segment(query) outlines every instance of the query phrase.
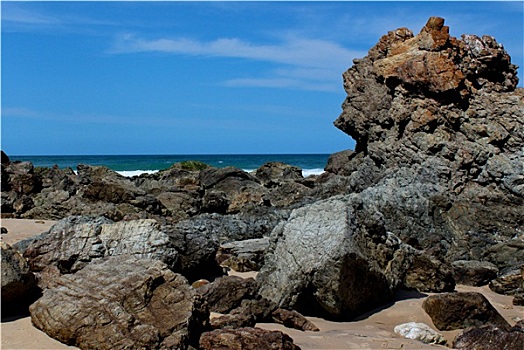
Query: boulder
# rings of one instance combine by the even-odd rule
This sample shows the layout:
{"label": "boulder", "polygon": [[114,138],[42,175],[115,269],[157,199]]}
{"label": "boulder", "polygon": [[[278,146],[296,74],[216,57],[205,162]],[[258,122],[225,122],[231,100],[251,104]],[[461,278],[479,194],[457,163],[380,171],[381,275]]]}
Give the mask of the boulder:
{"label": "boulder", "polygon": [[121,255],[133,255],[139,258],[147,258],[159,260],[164,262],[174,269],[177,265],[178,253],[174,245],[166,233],[162,232],[159,225],[153,220],[124,221],[115,223],[108,219],[101,217],[94,218],[79,216],[72,216],[64,219],[55,224],[49,231],[36,240],[25,250],[24,255],[28,260],[32,271],[39,272],[53,268],[57,269],[62,274],[73,273],[82,269],[91,262],[108,256]]}
{"label": "boulder", "polygon": [[496,278],[499,270],[493,263],[480,261],[475,261],[459,260],[454,262],[453,263],[453,277],[457,283],[472,286],[480,286],[487,285],[491,281]]}
{"label": "boulder", "polygon": [[394,332],[405,338],[410,339],[418,340],[424,343],[446,345],[447,342],[445,338],[434,330],[430,328],[427,324],[414,322],[410,322],[395,326]]}
{"label": "boulder", "polygon": [[265,253],[269,246],[269,237],[264,237],[262,238],[258,238],[239,241],[235,241],[221,244],[217,252],[216,259],[218,263],[222,266],[228,267],[239,272],[258,271],[263,266]]}
{"label": "boulder", "polygon": [[200,348],[204,350],[253,350],[257,349],[292,350],[296,350],[300,349],[289,336],[279,331],[271,331],[258,328],[241,328],[239,329],[221,329],[203,333],[200,339]]}
{"label": "boulder", "polygon": [[298,312],[294,310],[287,310],[279,308],[272,312],[272,318],[274,322],[281,324],[289,328],[292,328],[304,331],[319,331],[319,329],[310,321],[306,319],[303,315]]}
{"label": "boulder", "polygon": [[256,278],[260,285],[259,292],[261,296],[270,300],[280,307],[319,315],[332,319],[350,319],[389,301],[400,284],[412,260],[413,250],[404,245],[393,235],[386,232],[379,213],[366,210],[358,194],[344,197],[336,197],[299,208],[292,212],[288,221],[277,226],[271,236],[271,244],[265,264]]}
{"label": "boulder", "polygon": [[27,263],[20,253],[6,243],[0,240],[1,254],[1,295],[2,317],[16,312],[27,311],[27,307],[38,297],[39,291],[34,274],[30,271]]}
{"label": "boulder", "polygon": [[147,259],[140,259],[130,256],[113,256],[105,259],[93,262],[75,274],[65,275],[56,281],[56,287],[45,290],[43,296],[30,307],[32,324],[50,336],[66,344],[85,349],[146,348],[187,349],[189,345],[196,347],[200,335],[205,328],[208,314],[202,307],[199,297],[184,277],[169,270],[168,266],[161,262]]}
{"label": "boulder", "polygon": [[440,330],[450,330],[482,326],[487,324],[494,325],[505,328],[509,328],[509,324],[488,301],[482,294],[474,292],[461,292],[457,293],[445,293],[428,296],[421,306],[431,318],[435,326]]}
{"label": "boulder", "polygon": [[480,327],[467,329],[458,334],[453,341],[453,348],[459,350],[468,350],[472,349],[479,350],[498,350],[502,349],[507,350],[521,350],[524,343],[524,328],[516,326],[508,330],[507,328],[493,325],[486,325]]}
{"label": "boulder", "polygon": [[237,276],[224,276],[217,279],[213,282],[202,286],[197,289],[198,292],[207,303],[210,311],[221,313],[226,313],[241,305],[242,299],[252,299],[255,297],[256,289],[256,281],[252,278],[243,279],[243,278]]}

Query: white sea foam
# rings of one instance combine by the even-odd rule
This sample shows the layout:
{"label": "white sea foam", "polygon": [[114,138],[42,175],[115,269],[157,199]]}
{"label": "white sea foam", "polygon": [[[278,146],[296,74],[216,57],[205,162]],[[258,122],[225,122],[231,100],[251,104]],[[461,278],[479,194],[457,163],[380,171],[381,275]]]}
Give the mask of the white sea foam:
{"label": "white sea foam", "polygon": [[[123,176],[128,177],[138,176],[144,174],[152,174],[157,172],[160,170],[133,170],[129,171],[118,171],[116,172]],[[304,177],[307,177],[311,175],[319,175],[323,173],[325,169],[319,168],[315,168],[313,169],[304,169],[303,168],[302,173]],[[258,169],[242,169],[245,171],[249,173],[253,173]]]}
{"label": "white sea foam", "polygon": [[126,177],[131,177],[140,175],[145,174],[152,174],[158,172],[158,170],[134,170],[130,171],[117,171],[117,173]]}
{"label": "white sea foam", "polygon": [[[312,169],[302,169],[302,173],[303,177],[307,177],[311,175],[319,175],[325,172],[323,168],[314,168]],[[246,172],[250,173],[254,173],[257,169],[242,169]]]}
{"label": "white sea foam", "polygon": [[303,169],[302,172],[304,177],[307,177],[311,175],[319,175],[325,172],[323,168],[316,168],[314,169]]}

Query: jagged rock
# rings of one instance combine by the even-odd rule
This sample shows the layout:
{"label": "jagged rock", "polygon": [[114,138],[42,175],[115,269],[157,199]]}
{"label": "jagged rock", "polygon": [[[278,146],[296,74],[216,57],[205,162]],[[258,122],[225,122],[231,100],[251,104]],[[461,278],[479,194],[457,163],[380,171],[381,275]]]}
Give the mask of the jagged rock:
{"label": "jagged rock", "polygon": [[507,350],[521,350],[524,343],[524,329],[520,327],[516,326],[509,330],[504,327],[490,325],[486,325],[478,328],[470,328],[463,331],[453,339],[453,348],[460,350],[468,350],[472,349],[479,350],[498,350],[502,349]]}
{"label": "jagged rock", "polygon": [[100,217],[96,218],[74,216],[62,220],[57,223],[46,233],[36,240],[25,250],[24,255],[28,260],[32,271],[40,272],[53,267],[59,270],[63,274],[73,273],[87,266],[91,261],[114,255],[133,255],[140,258],[148,258],[163,261],[174,269],[177,263],[178,254],[176,249],[168,236],[160,230],[159,224],[152,220],[140,220],[115,223],[108,219]]}
{"label": "jagged rock", "polygon": [[187,349],[189,345],[196,346],[200,335],[205,328],[205,323],[209,315],[202,307],[199,297],[184,277],[169,270],[168,266],[158,261],[136,258],[129,256],[115,256],[93,262],[77,273],[63,276],[57,280],[55,288],[45,290],[43,296],[30,307],[32,324],[50,336],[66,344],[77,346],[82,349],[165,348]]}
{"label": "jagged rock", "polygon": [[493,291],[500,294],[509,295],[514,295],[518,292],[522,291],[524,280],[523,272],[524,270],[524,265],[518,267],[508,268],[500,272],[499,276],[495,279],[492,280],[489,284],[489,288]]}
{"label": "jagged rock", "polygon": [[203,333],[200,339],[200,348],[204,350],[250,350],[261,349],[284,350],[299,350],[300,348],[294,344],[292,339],[287,335],[279,331],[272,331],[255,328],[242,328],[240,329],[221,329]]}
{"label": "jagged rock", "polygon": [[[492,262],[500,269],[515,265],[524,260],[524,218],[523,154],[524,140],[524,89],[517,89],[516,70],[504,48],[490,36],[463,35],[462,40],[451,37],[443,19],[431,17],[419,34],[415,36],[408,28],[399,28],[382,37],[365,58],[354,60],[353,66],[342,75],[347,96],[342,113],[334,125],[356,140],[355,151],[334,154],[325,170],[346,179],[342,181],[335,176],[324,176],[319,188],[342,193],[361,192],[369,189],[375,196],[387,229],[407,243],[444,261],[475,260]],[[417,193],[414,187],[420,184],[422,189]]]}
{"label": "jagged rock", "polygon": [[317,314],[332,319],[349,319],[389,301],[411,263],[414,251],[401,243],[395,236],[385,231],[380,213],[365,207],[373,203],[362,202],[362,198],[358,194],[321,201],[294,210],[287,222],[280,224],[273,232],[271,237],[272,241],[265,264],[257,277],[260,286],[259,294],[283,308]]}
{"label": "jagged rock", "polygon": [[489,262],[475,261],[459,260],[454,262],[453,263],[453,277],[457,283],[474,286],[480,286],[487,285],[491,281],[496,278],[499,270],[495,265]]}
{"label": "jagged rock", "polygon": [[220,245],[216,257],[217,262],[222,266],[229,267],[234,270],[239,272],[258,271],[264,263],[264,256],[269,244],[269,238],[264,237],[262,238],[245,240],[226,243]]}
{"label": "jagged rock", "polygon": [[447,342],[445,338],[427,325],[423,323],[409,322],[410,323],[401,324],[394,327],[394,332],[405,338],[411,339],[418,340],[424,343],[445,345]]}
{"label": "jagged rock", "polygon": [[277,323],[281,324],[287,327],[296,329],[304,331],[320,331],[313,323],[306,319],[303,315],[298,312],[294,310],[287,310],[279,308],[272,312],[273,321]]}
{"label": "jagged rock", "polygon": [[23,257],[14,249],[5,242],[0,241],[1,253],[1,294],[2,316],[22,311],[30,305],[36,298],[39,292],[34,274],[30,271],[27,263]]}
{"label": "jagged rock", "polygon": [[474,292],[447,293],[439,294],[430,296],[423,302],[422,307],[431,318],[435,326],[440,330],[451,330],[483,325],[488,324],[510,328],[507,322],[489,302],[482,294]]}
{"label": "jagged rock", "polygon": [[255,297],[256,289],[256,281],[252,278],[244,279],[237,276],[225,276],[216,279],[214,282],[207,284],[197,289],[198,292],[207,303],[211,312],[226,313],[241,305],[242,299],[252,299]]}

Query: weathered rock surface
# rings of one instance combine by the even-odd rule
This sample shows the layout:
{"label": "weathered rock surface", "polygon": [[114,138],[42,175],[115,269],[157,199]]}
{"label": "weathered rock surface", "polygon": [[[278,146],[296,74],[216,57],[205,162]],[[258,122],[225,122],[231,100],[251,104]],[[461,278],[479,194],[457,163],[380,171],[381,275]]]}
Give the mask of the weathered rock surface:
{"label": "weathered rock surface", "polygon": [[472,349],[479,350],[498,350],[502,349],[507,350],[521,350],[524,343],[524,328],[517,326],[514,327],[509,330],[503,327],[491,325],[487,325],[480,327],[467,329],[460,333],[453,341],[453,348],[460,350],[468,350]]}
{"label": "weathered rock surface", "polygon": [[466,293],[446,293],[429,296],[423,303],[423,308],[431,318],[435,326],[440,330],[450,330],[482,326],[487,324],[494,325],[505,328],[510,328],[507,322],[489,302],[482,294],[474,292],[468,292]]}
{"label": "weathered rock surface", "polygon": [[524,160],[524,90],[517,88],[516,66],[512,65],[508,54],[494,38],[487,36],[464,35],[461,40],[450,36],[442,18],[431,18],[417,36],[405,27],[395,30],[382,37],[364,58],[355,60],[353,66],[342,75],[347,96],[342,113],[334,125],[356,139],[356,150],[337,153],[332,156],[326,169],[336,175],[325,179],[324,187],[339,191],[360,192],[368,188],[374,188],[378,208],[384,217],[386,228],[407,243],[442,260],[474,260],[491,262],[500,269],[518,264],[524,260],[523,230],[524,220],[523,164]]}
{"label": "weathered rock surface", "polygon": [[27,307],[33,302],[38,295],[39,291],[34,274],[29,269],[29,267],[24,258],[14,249],[3,241],[0,241],[1,255],[1,292],[2,316],[24,310],[27,311]]}
{"label": "weathered rock surface", "polygon": [[146,348],[151,349],[187,349],[188,345],[197,346],[199,336],[204,329],[208,315],[202,307],[199,297],[184,277],[169,270],[166,264],[156,261],[126,256],[115,256],[102,260],[93,262],[75,274],[65,275],[58,279],[54,288],[45,290],[43,296],[30,307],[32,321],[35,326],[61,342],[84,349]]}
{"label": "weathered rock surface", "polygon": [[405,338],[411,339],[418,340],[424,343],[445,345],[447,342],[445,338],[434,330],[430,328],[427,324],[414,322],[408,322],[410,323],[401,324],[394,327],[394,332]]}
{"label": "weathered rock surface", "polygon": [[31,270],[36,273],[43,273],[42,286],[45,286],[47,282],[45,277],[49,271],[50,275],[76,273],[91,262],[108,256],[123,255],[132,255],[138,258],[146,258],[159,260],[164,262],[173,269],[177,266],[178,253],[168,235],[161,231],[159,225],[153,220],[124,221],[115,223],[108,219],[101,217],[94,218],[79,216],[73,216],[60,221],[27,248],[24,253],[29,262]]}
{"label": "weathered rock surface", "polygon": [[204,350],[248,350],[263,349],[286,350],[299,350],[300,348],[294,344],[292,339],[287,335],[279,331],[270,331],[257,328],[242,328],[240,329],[221,329],[203,333],[200,339],[200,348]]}
{"label": "weathered rock surface", "polygon": [[[287,222],[280,224],[272,233],[272,241],[265,264],[257,277],[260,287],[259,292],[261,296],[274,302],[280,307],[319,315],[333,319],[349,319],[389,301],[398,286],[402,284],[417,254],[413,248],[401,243],[399,239],[385,230],[380,213],[374,210],[373,204],[360,195],[351,195],[322,201],[294,210]],[[442,283],[446,288],[455,286]]]}

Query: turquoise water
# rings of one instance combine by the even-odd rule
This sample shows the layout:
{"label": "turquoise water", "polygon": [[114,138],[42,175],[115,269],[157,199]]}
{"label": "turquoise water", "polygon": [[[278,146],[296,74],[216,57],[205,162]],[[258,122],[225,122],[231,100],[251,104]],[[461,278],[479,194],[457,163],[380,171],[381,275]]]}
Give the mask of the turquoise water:
{"label": "turquoise water", "polygon": [[89,156],[84,155],[74,156],[10,156],[11,161],[28,161],[32,162],[34,166],[43,167],[51,167],[56,164],[61,168],[71,167],[76,170],[77,164],[98,165],[105,166],[124,175],[129,176],[135,175],[146,172],[152,172],[169,168],[172,164],[183,161],[192,160],[200,161],[215,167],[219,167],[234,166],[249,171],[255,170],[265,163],[272,161],[277,161],[300,167],[303,171],[305,177],[310,174],[322,173],[329,156],[328,154],[284,154],[280,155],[107,155],[103,156],[99,155]]}

